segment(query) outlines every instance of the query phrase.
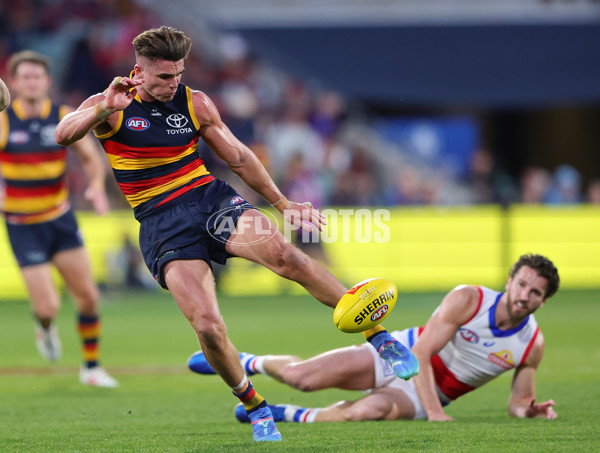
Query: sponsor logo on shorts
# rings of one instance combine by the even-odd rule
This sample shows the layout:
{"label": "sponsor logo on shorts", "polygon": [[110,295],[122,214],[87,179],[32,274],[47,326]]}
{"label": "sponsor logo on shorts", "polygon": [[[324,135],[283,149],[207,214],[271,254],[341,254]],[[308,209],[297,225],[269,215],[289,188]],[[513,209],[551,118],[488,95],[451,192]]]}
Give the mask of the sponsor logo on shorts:
{"label": "sponsor logo on shorts", "polygon": [[233,197],[230,202],[230,205],[233,205],[245,202],[245,201],[242,197],[238,195],[238,196]]}
{"label": "sponsor logo on shorts", "polygon": [[131,130],[136,131],[142,131],[147,130],[150,126],[150,125],[149,121],[144,118],[138,117],[132,117],[126,120],[126,127]]}
{"label": "sponsor logo on shorts", "polygon": [[479,342],[479,338],[477,334],[471,330],[465,328],[461,328],[460,327],[459,332],[462,338],[466,341],[470,343],[476,344]]}
{"label": "sponsor logo on shorts", "polygon": [[513,357],[511,352],[507,350],[504,350],[499,352],[493,353],[488,354],[488,360],[506,370],[511,370],[514,366]]}

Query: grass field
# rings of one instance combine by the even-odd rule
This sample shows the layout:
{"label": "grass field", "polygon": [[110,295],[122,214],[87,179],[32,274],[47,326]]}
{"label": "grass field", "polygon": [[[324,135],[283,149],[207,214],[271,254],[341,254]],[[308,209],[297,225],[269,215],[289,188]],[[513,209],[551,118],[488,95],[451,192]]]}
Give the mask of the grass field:
{"label": "grass field", "polygon": [[[279,424],[284,440],[276,444],[254,444],[249,426],[238,423],[233,417],[234,398],[216,376],[197,376],[186,370],[186,357],[197,349],[195,335],[167,293],[109,294],[104,296],[102,353],[104,366],[120,381],[120,388],[112,390],[85,387],[78,383],[79,349],[74,327],[74,310],[66,299],[58,320],[65,355],[59,364],[45,364],[36,351],[27,301],[0,301],[0,452],[115,452],[278,451],[295,452],[398,451],[483,452],[524,451],[531,452],[568,451],[583,452],[600,451],[599,421],[600,417],[600,332],[596,326],[600,315],[599,292],[562,291],[536,314],[547,341],[546,354],[538,373],[537,390],[539,400],[556,399],[557,421],[510,419],[506,410],[510,381],[508,374],[453,403],[446,411],[458,421],[443,424],[420,421],[376,422],[336,424]],[[239,349],[257,353],[292,353],[307,357],[326,349],[362,342],[361,334],[343,334],[333,327],[330,310],[301,295],[264,298],[220,299],[230,336]],[[331,390],[303,394],[259,375],[252,379],[258,390],[272,403],[289,402],[314,407],[327,405],[338,400],[359,397],[359,393]],[[441,294],[400,294],[399,303],[385,323],[391,330],[424,323],[441,298]],[[259,328],[265,333],[256,335]]]}

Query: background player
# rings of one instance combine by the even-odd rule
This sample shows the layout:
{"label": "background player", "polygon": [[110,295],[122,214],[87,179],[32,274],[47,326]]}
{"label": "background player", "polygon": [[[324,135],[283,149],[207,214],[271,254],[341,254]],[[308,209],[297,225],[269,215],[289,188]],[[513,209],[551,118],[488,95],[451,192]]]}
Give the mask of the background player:
{"label": "background player", "polygon": [[[197,150],[200,138],[250,187],[277,209],[294,225],[312,228],[303,219],[322,229],[324,217],[308,203],[290,202],[284,197],[254,153],[237,139],[222,121],[216,107],[207,95],[181,84],[186,59],[192,42],[184,33],[169,26],[144,31],[133,40],[136,62],[130,78],[116,77],[104,93],[90,97],[73,113],[65,117],[57,127],[56,136],[59,143],[69,145],[94,130],[104,147],[118,182],[140,223],[140,244],[147,266],[160,284],[170,292],[195,331],[209,362],[241,401],[253,422],[253,436],[256,441],[276,441],[281,439],[265,401],[253,388],[239,363],[238,353],[229,339],[218,305],[210,261],[223,264],[229,256],[239,256],[260,264],[284,277],[297,282],[323,304],[334,307],[346,290],[328,271],[286,241],[275,225],[248,203],[227,184],[213,177],[206,168]],[[392,338],[382,327],[368,333],[377,350],[392,360],[410,355],[409,351]],[[256,336],[264,331],[256,320],[247,320],[256,326]],[[396,360],[394,366],[401,369],[403,360]]]}
{"label": "background player", "polygon": [[[11,86],[16,95],[10,107],[0,114],[0,169],[5,182],[5,196],[3,208],[9,239],[29,293],[35,322],[36,344],[40,353],[51,362],[61,358],[62,350],[55,323],[61,300],[51,276],[51,265],[55,266],[73,297],[77,311],[77,326],[82,344],[83,363],[79,378],[82,383],[102,387],[115,387],[118,383],[100,366],[99,353],[100,321],[99,314],[99,292],[92,278],[89,259],[69,203],[65,175],[67,150],[55,142],[54,131],[59,120],[72,109],[66,106],[53,104],[47,95],[52,82],[49,73],[49,59],[33,51],[22,51],[11,56],[8,62]],[[108,211],[108,203],[104,189],[105,173],[98,146],[88,134],[72,144],[81,161],[89,182],[85,195],[100,216]]]}
{"label": "background player", "polygon": [[[427,418],[431,421],[453,420],[444,411],[443,407],[460,396],[486,383],[509,369],[515,369],[508,408],[509,414],[515,417],[536,417],[555,418],[554,401],[535,404],[535,373],[543,356],[544,340],[533,314],[539,308],[559,289],[559,275],[552,262],[540,255],[524,255],[511,267],[505,293],[478,286],[459,286],[449,293],[434,312],[424,329],[417,327],[391,333],[400,341],[411,346],[421,365],[421,373],[408,381],[398,379],[368,345],[353,346],[330,351],[304,361],[295,356],[257,356],[242,353],[242,362],[249,374],[263,373],[302,391],[311,391],[329,388],[370,391],[368,395],[356,401],[343,401],[325,408],[305,408],[289,405],[274,405],[272,410],[276,420],[300,422],[328,422]],[[204,374],[212,373],[201,352],[193,355],[189,360],[189,369]],[[247,421],[244,412],[236,409],[236,416],[242,421]]]}

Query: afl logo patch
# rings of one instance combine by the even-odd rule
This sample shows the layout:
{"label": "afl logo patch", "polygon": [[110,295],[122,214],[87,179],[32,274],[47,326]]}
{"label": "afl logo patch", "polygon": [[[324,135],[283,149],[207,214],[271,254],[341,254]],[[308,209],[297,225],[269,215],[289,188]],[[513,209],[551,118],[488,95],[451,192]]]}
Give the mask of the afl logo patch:
{"label": "afl logo patch", "polygon": [[126,127],[131,130],[136,131],[143,131],[149,128],[151,126],[150,125],[149,121],[143,118],[139,117],[130,117],[126,122]]}
{"label": "afl logo patch", "polygon": [[479,338],[477,334],[474,332],[468,329],[464,328],[459,328],[459,332],[462,338],[466,341],[470,343],[474,343],[475,344],[479,342]]}
{"label": "afl logo patch", "polygon": [[238,204],[246,201],[242,198],[242,197],[238,195],[238,196],[233,197],[230,202],[230,205]]}

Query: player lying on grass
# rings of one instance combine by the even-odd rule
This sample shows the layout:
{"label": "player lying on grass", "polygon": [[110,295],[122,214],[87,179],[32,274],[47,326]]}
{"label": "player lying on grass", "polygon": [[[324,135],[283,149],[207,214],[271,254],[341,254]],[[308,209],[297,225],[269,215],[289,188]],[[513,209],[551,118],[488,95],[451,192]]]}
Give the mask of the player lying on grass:
{"label": "player lying on grass", "polygon": [[[406,381],[397,378],[386,363],[379,358],[373,348],[367,344],[332,350],[306,360],[293,356],[257,356],[241,353],[241,361],[248,374],[262,373],[302,391],[313,391],[328,388],[369,391],[367,395],[355,401],[342,401],[324,408],[306,408],[285,404],[271,406],[276,421],[299,422],[329,422],[426,418],[430,421],[452,420],[442,408],[460,396],[483,385],[507,370],[515,368],[508,407],[509,415],[520,418],[535,417],[556,418],[553,400],[535,404],[535,374],[543,355],[544,339],[532,314],[557,292],[560,283],[558,273],[552,262],[540,255],[523,255],[512,267],[503,293],[479,286],[459,286],[446,295],[423,328],[415,327],[391,333],[401,342],[410,346],[420,363],[420,374]],[[212,374],[202,354],[198,352],[189,358],[190,370],[203,374]],[[239,421],[247,421],[244,411],[235,410]]]}

